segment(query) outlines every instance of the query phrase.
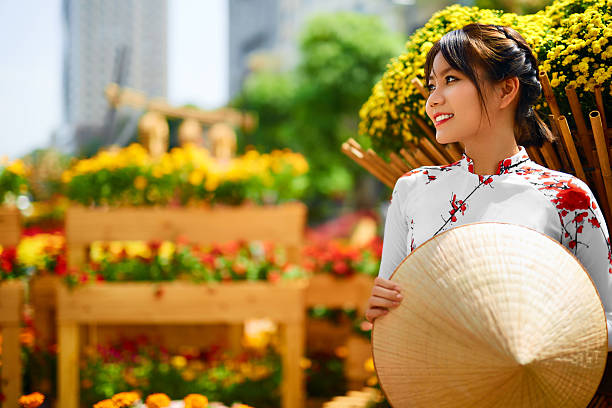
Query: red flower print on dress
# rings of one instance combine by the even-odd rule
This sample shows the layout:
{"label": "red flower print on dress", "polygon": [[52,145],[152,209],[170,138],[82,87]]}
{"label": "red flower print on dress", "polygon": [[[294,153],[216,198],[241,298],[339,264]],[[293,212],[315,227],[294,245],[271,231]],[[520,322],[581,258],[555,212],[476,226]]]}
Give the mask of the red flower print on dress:
{"label": "red flower print on dress", "polygon": [[463,200],[457,200],[456,198],[456,194],[453,194],[453,196],[451,200],[451,204],[452,208],[449,212],[451,216],[451,222],[456,222],[457,220],[456,216],[454,215],[459,211],[461,211],[461,214],[464,215],[467,207]]}
{"label": "red flower print on dress", "polygon": [[564,209],[569,211],[582,210],[586,210],[590,208],[590,199],[586,191],[577,185],[570,179],[567,183],[565,188],[558,193],[556,198],[551,201],[557,204],[557,209]]}
{"label": "red flower print on dress", "polygon": [[588,222],[595,228],[600,228],[600,224],[596,217],[591,217],[593,218],[588,219]]}

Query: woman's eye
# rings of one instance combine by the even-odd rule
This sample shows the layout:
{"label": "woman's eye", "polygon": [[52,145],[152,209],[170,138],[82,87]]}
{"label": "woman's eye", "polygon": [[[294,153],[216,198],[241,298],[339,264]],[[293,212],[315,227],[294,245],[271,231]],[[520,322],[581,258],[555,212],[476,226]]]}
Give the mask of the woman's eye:
{"label": "woman's eye", "polygon": [[[449,75],[445,77],[447,84],[451,78],[453,81],[457,80],[457,78],[451,75]],[[431,85],[427,85],[426,88],[430,92],[432,92],[435,88],[435,86],[430,84]]]}

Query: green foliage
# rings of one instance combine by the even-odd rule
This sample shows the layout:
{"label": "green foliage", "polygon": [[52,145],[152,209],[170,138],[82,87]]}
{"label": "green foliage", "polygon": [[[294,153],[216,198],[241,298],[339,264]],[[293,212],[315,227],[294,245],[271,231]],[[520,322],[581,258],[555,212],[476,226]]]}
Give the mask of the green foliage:
{"label": "green foliage", "polygon": [[259,116],[259,126],[253,134],[241,136],[240,143],[253,145],[262,150],[285,147],[304,154],[309,159],[311,184],[307,195],[311,210],[311,217],[317,218],[324,211],[321,199],[345,197],[354,187],[355,181],[366,173],[340,152],[341,144],[348,138],[357,136],[358,111],[361,104],[367,99],[372,87],[380,76],[390,58],[402,50],[402,41],[397,35],[388,31],[377,17],[348,13],[337,13],[316,16],[308,23],[301,37],[300,47],[301,55],[299,64],[294,70],[285,73],[269,72],[255,72],[248,77],[241,93],[233,102],[235,106],[257,112]]}

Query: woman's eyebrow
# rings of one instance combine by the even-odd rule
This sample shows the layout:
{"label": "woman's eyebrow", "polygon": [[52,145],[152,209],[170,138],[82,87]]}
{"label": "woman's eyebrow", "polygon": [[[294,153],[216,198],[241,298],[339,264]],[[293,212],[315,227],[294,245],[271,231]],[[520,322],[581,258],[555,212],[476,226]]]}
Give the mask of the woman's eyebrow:
{"label": "woman's eyebrow", "polygon": [[[451,67],[447,67],[441,71],[440,75],[442,75],[451,70],[453,70],[453,68]],[[433,75],[430,74],[429,79],[429,80],[433,79]],[[435,70],[434,72],[432,68],[432,72],[435,73]],[[437,74],[436,75],[437,77]]]}

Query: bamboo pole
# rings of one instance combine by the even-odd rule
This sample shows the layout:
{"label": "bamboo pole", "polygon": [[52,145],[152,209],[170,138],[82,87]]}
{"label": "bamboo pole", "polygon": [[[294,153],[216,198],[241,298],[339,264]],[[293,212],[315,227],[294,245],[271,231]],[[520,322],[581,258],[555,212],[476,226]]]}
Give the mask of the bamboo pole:
{"label": "bamboo pole", "polygon": [[450,143],[444,145],[446,150],[452,159],[453,162],[460,160],[462,157],[462,148],[459,147],[457,143]]}
{"label": "bamboo pole", "polygon": [[421,165],[412,154],[405,149],[401,148],[399,153],[408,163],[413,169],[416,168],[420,167]]}
{"label": "bamboo pole", "polygon": [[583,181],[588,184],[578,153],[576,149],[566,117],[562,115],[558,119],[558,125],[566,146],[567,146],[569,155],[577,176],[579,178]]}
{"label": "bamboo pole", "polygon": [[348,143],[344,142],[341,148],[342,152],[368,171],[378,179],[384,184],[393,189],[394,184],[390,182],[386,176],[380,172],[377,167],[373,166],[370,162],[365,159],[365,155],[359,150],[355,148]]}
{"label": "bamboo pole", "polygon": [[555,118],[561,116],[559,108],[547,75],[546,71],[540,70],[539,74],[540,80],[545,98],[549,106],[551,111]]}
{"label": "bamboo pole", "polygon": [[429,92],[427,91],[422,83],[419,79],[415,77],[411,81],[412,84],[416,87],[419,92],[423,97],[423,98],[427,100],[429,96]]}
{"label": "bamboo pole", "polygon": [[[604,131],[608,130],[607,124],[601,89],[601,85],[597,84],[599,85],[595,85],[594,89],[596,104],[598,110],[600,114],[603,127]],[[608,146],[610,146],[609,140],[608,142]]]}
{"label": "bamboo pole", "polygon": [[552,115],[549,115],[550,127],[555,137],[556,137],[557,143],[553,144],[553,148],[557,147],[556,148],[559,157],[561,161],[561,165],[563,169],[571,169],[571,165],[567,155],[568,149],[562,136],[561,136],[557,121],[560,116],[556,117]]}
{"label": "bamboo pole", "polygon": [[419,161],[423,165],[427,166],[431,166],[435,165],[435,162],[428,156],[418,147],[417,147],[412,151],[414,151],[414,155],[418,162]]}
{"label": "bamboo pole", "polygon": [[434,160],[439,162],[439,164],[446,164],[453,161],[451,156],[447,153],[443,145],[436,142],[434,143],[436,139],[435,134],[431,128],[418,116],[414,116],[413,118],[421,129],[425,132],[429,139],[423,140],[423,138],[419,139],[419,143],[423,148]]}
{"label": "bamboo pole", "polygon": [[530,147],[526,147],[526,149],[531,159],[538,164],[545,166],[545,163],[539,150],[534,146],[528,146]]}
{"label": "bamboo pole", "polygon": [[574,85],[569,85],[565,87],[567,97],[576,126],[579,140],[585,155],[589,167],[597,167],[596,155],[594,153],[594,147],[588,131],[584,117],[576,92]]}
{"label": "bamboo pole", "polygon": [[[402,148],[399,153],[404,159],[410,163],[413,168],[417,168],[423,166],[417,159],[413,154],[404,148]],[[414,164],[413,166],[411,163],[412,161]]]}
{"label": "bamboo pole", "polygon": [[419,146],[423,148],[423,149],[433,160],[438,165],[442,165],[447,164],[451,161],[443,154],[442,154],[430,140],[426,138],[419,139]]}
{"label": "bamboo pole", "polygon": [[389,180],[392,180],[394,185],[397,179],[402,176],[401,171],[395,172],[394,169],[371,149],[366,150],[366,156],[374,165],[378,166],[381,171],[387,176]]}
{"label": "bamboo pole", "polygon": [[399,168],[405,173],[413,169],[412,168],[412,167],[401,159],[396,153],[392,152],[389,155],[390,160]]}
{"label": "bamboo pole", "polygon": [[546,141],[539,149],[545,162],[547,167],[554,170],[560,170],[560,164],[556,155],[556,153],[550,142]]}
{"label": "bamboo pole", "polygon": [[600,115],[598,111],[592,111],[589,115],[599,161],[607,199],[610,212],[612,212],[612,208],[610,208],[610,203],[612,203],[612,172],[610,168],[610,162],[608,154],[607,144],[605,138],[604,131]]}

